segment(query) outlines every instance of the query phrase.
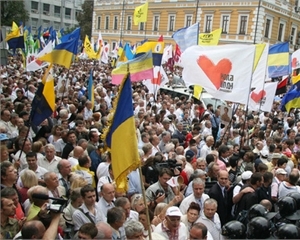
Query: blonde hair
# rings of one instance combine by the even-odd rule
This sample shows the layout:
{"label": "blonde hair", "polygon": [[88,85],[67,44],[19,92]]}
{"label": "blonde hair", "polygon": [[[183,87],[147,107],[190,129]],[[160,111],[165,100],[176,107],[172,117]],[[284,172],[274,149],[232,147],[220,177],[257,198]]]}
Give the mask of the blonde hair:
{"label": "blonde hair", "polygon": [[27,188],[31,188],[31,187],[39,185],[38,184],[38,178],[35,173],[31,170],[27,169],[25,170],[24,171],[20,177],[22,182],[23,186]]}
{"label": "blonde hair", "polygon": [[154,216],[158,216],[168,204],[166,203],[165,203],[161,202],[163,203],[158,203],[154,211]]}
{"label": "blonde hair", "polygon": [[135,207],[138,202],[142,200],[143,202],[143,195],[141,194],[134,194],[131,198],[131,209],[133,210],[137,209]]}
{"label": "blonde hair", "polygon": [[36,153],[40,152],[40,151],[43,146],[43,145],[42,141],[37,141],[33,143],[32,146],[32,151]]}
{"label": "blonde hair", "polygon": [[76,188],[81,188],[89,184],[88,183],[82,176],[75,174],[78,176],[74,177],[76,176],[73,176],[73,179],[70,186],[71,191],[75,189]]}

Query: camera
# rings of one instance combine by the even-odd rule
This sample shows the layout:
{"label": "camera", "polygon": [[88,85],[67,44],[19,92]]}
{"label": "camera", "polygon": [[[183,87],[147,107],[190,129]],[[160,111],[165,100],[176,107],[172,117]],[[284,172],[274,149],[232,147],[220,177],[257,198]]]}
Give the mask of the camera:
{"label": "camera", "polygon": [[167,168],[172,170],[173,171],[175,170],[173,169],[178,169],[181,173],[182,169],[182,165],[181,164],[177,164],[177,161],[174,159],[168,159],[167,161],[161,162],[156,164],[156,168],[159,170],[164,169],[162,168]]}
{"label": "camera", "polygon": [[62,198],[61,200],[56,200],[51,203],[47,205],[47,210],[49,210],[55,213],[63,213],[64,208],[67,206],[68,200]]}

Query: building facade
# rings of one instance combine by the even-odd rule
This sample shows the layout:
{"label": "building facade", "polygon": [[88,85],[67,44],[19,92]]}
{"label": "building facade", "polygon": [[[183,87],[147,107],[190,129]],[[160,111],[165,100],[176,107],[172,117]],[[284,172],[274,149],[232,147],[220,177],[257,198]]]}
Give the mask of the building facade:
{"label": "building facade", "polygon": [[39,26],[43,26],[43,28],[52,26],[56,30],[63,28],[65,29],[72,28],[78,25],[76,18],[77,14],[82,10],[81,6],[84,0],[27,0],[24,1],[25,5],[25,9],[28,11],[30,16],[28,21],[26,24],[27,26],[31,26],[34,31],[38,29]]}
{"label": "building facade", "polygon": [[94,7],[92,29],[92,36],[96,40],[100,31],[105,42],[110,43],[112,50],[116,43],[120,41],[135,44],[145,39],[157,40],[161,34],[167,44],[175,44],[171,37],[174,32],[179,29],[193,24],[199,22],[200,32],[209,32],[222,27],[222,32],[220,44],[237,43],[257,43],[266,42],[273,44],[279,42],[290,41],[290,45],[291,51],[300,47],[300,1],[294,0],[148,0],[149,5],[147,22],[135,26],[133,23],[133,15],[135,7],[147,2],[144,0],[94,0]]}

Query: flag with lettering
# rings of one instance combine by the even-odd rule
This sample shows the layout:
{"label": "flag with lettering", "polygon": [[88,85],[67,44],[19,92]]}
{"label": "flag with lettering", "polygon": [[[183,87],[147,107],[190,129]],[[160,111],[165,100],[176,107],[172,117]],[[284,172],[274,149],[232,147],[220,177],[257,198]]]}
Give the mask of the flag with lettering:
{"label": "flag with lettering", "polygon": [[198,44],[201,45],[210,45],[210,46],[214,45],[218,45],[219,40],[221,36],[222,30],[222,28],[220,28],[215,30],[210,33],[200,33],[199,36]]}
{"label": "flag with lettering", "polygon": [[134,25],[137,25],[142,22],[147,22],[148,6],[148,2],[146,2],[146,3],[142,5],[135,8],[134,15]]}
{"label": "flag with lettering", "polygon": [[192,46],[185,50],[181,55],[183,67],[182,75],[184,80],[189,82],[189,84],[200,85],[212,96],[223,100],[235,102],[243,104],[247,104],[248,100],[248,96],[250,89],[255,51],[255,45],[221,45],[219,46]]}

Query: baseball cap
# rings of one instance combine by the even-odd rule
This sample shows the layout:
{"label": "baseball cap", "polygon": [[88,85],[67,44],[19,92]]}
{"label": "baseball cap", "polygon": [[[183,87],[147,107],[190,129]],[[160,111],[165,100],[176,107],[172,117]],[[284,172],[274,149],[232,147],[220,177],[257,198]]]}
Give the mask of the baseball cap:
{"label": "baseball cap", "polygon": [[177,216],[181,217],[182,215],[182,214],[179,208],[175,206],[171,206],[173,207],[169,207],[166,212],[166,216]]}
{"label": "baseball cap", "polygon": [[0,141],[4,141],[9,139],[6,134],[2,133],[0,135]]}
{"label": "baseball cap", "polygon": [[89,130],[92,132],[96,132],[99,137],[101,134],[98,130],[97,128],[93,128]]}
{"label": "baseball cap", "polygon": [[187,161],[190,162],[193,158],[195,154],[194,153],[192,150],[188,150],[185,155]]}
{"label": "baseball cap", "polygon": [[275,174],[281,174],[286,175],[287,173],[284,169],[280,168],[278,168],[275,172]]}
{"label": "baseball cap", "polygon": [[241,176],[242,178],[242,180],[246,180],[250,179],[253,173],[250,171],[246,171],[244,172],[243,172]]}

